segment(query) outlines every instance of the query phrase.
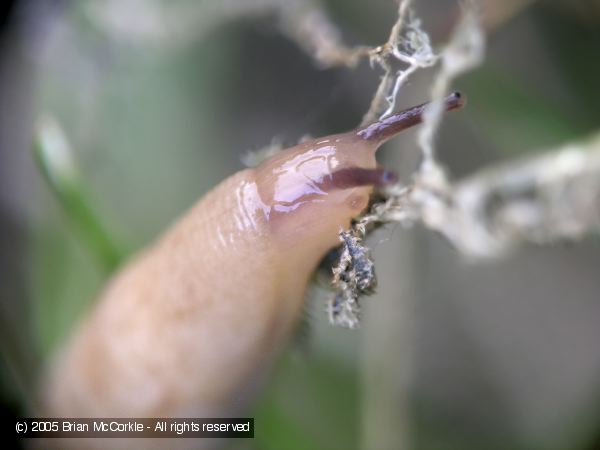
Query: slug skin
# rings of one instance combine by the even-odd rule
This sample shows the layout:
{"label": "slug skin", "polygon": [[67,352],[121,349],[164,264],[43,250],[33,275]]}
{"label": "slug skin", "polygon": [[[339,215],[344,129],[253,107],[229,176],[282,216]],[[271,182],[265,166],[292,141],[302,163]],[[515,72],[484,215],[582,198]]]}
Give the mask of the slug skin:
{"label": "slug skin", "polygon": [[[338,232],[366,208],[373,186],[394,181],[393,173],[376,168],[375,151],[380,144],[402,129],[398,124],[386,125],[379,122],[359,130],[313,140],[282,151],[256,168],[243,170],[226,179],[205,196],[152,246],[136,257],[113,278],[67,344],[57,356],[43,385],[43,415],[50,417],[221,417],[241,414],[281,349],[288,341],[301,310],[306,289],[312,274],[324,254],[338,243]],[[117,441],[111,440],[85,440],[85,447],[114,447]],[[129,439],[127,448],[148,447],[147,439]],[[446,100],[448,110],[462,105],[462,98],[449,96]],[[422,110],[412,120],[407,126],[418,123]]]}

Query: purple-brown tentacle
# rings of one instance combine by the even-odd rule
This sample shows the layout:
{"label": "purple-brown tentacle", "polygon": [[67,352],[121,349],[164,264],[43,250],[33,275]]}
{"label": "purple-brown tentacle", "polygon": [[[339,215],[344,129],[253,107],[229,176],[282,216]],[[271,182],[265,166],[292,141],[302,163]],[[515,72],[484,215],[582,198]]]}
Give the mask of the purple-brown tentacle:
{"label": "purple-brown tentacle", "polygon": [[333,172],[320,183],[320,187],[325,190],[338,189],[347,189],[362,186],[369,186],[383,187],[395,183],[398,179],[397,174],[393,171],[388,169],[382,168],[369,169],[357,167],[351,167],[337,170]]}
{"label": "purple-brown tentacle", "polygon": [[[431,103],[427,102],[407,109],[394,114],[386,118],[366,126],[357,131],[358,136],[367,141],[374,141],[381,144],[398,133],[422,122],[425,109]],[[444,107],[445,111],[450,111],[462,108],[466,101],[465,97],[459,92],[453,92],[444,99]]]}

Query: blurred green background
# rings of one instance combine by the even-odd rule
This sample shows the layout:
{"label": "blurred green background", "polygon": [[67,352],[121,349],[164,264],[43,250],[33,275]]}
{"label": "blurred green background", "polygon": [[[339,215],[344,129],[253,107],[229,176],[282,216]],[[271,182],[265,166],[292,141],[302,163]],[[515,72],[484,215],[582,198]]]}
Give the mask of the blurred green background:
{"label": "blurred green background", "polygon": [[[356,68],[323,69],[281,31],[278,6],[286,1],[192,1],[83,0],[79,1],[12,1],[3,6],[0,47],[0,338],[3,344],[0,377],[3,418],[27,413],[35,379],[45,358],[67,335],[107,278],[111,264],[91,242],[96,239],[70,219],[35,163],[32,150],[37,120],[45,114],[60,123],[70,142],[77,171],[76,204],[93,208],[118,255],[129,255],[150,242],[212,186],[243,167],[239,158],[246,152],[268,146],[274,138],[291,145],[304,135],[319,136],[354,128],[368,107],[382,73],[363,62]],[[503,260],[475,264],[465,261],[445,240],[424,230],[385,227],[370,238],[379,277],[379,292],[364,301],[364,325],[356,332],[327,325],[323,292],[315,287],[307,306],[308,330],[301,343],[291,344],[252,414],[256,419],[256,440],[236,443],[234,448],[281,449],[600,449],[600,245],[596,236],[574,244],[525,248]],[[447,118],[437,139],[439,155],[456,179],[488,164],[550,148],[599,130],[600,119],[600,2],[591,0],[486,1],[481,5],[489,43],[484,64],[455,83],[469,98],[468,108]],[[327,0],[322,5],[349,45],[378,45],[385,42],[395,18],[396,4],[390,0]],[[456,1],[416,1],[416,9],[435,42],[443,43],[458,14]],[[418,161],[413,130],[388,145],[379,159],[408,177]],[[411,79],[401,94],[402,107],[426,100],[432,73],[423,71]]]}

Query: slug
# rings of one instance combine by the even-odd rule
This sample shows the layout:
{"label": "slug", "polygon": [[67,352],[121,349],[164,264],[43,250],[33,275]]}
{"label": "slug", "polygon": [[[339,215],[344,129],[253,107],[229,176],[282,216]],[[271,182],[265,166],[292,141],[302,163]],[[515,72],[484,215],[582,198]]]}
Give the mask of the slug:
{"label": "slug", "polygon": [[[49,417],[227,417],[243,411],[293,330],[301,311],[307,286],[316,267],[327,251],[338,245],[338,233],[367,207],[373,188],[397,181],[394,172],[378,167],[375,158],[377,148],[397,133],[421,122],[426,103],[408,109],[357,130],[311,140],[280,152],[257,167],[243,170],[226,179],[206,195],[153,245],[137,256],[115,275],[65,346],[55,358],[42,386],[43,414]],[[444,100],[446,110],[457,109],[465,103],[460,93],[453,93]]]}

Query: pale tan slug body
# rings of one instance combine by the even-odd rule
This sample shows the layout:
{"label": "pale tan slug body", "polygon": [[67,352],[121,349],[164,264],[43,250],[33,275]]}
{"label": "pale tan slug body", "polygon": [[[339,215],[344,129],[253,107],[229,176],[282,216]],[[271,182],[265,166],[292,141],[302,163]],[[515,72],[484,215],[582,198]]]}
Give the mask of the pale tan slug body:
{"label": "pale tan slug body", "polygon": [[[62,417],[215,417],[241,414],[248,398],[294,329],[311,275],[324,254],[338,243],[337,233],[367,206],[373,185],[390,182],[389,172],[376,169],[375,152],[378,146],[398,131],[419,122],[423,111],[415,109],[400,114],[361,130],[314,140],[283,151],[256,168],[243,170],[225,180],[205,196],[154,245],[129,263],[109,284],[93,309],[57,358],[43,386],[44,415]],[[460,106],[463,101],[456,95],[446,100],[448,110]]]}

